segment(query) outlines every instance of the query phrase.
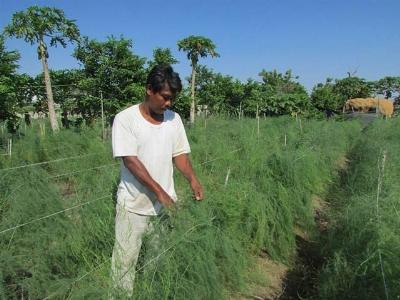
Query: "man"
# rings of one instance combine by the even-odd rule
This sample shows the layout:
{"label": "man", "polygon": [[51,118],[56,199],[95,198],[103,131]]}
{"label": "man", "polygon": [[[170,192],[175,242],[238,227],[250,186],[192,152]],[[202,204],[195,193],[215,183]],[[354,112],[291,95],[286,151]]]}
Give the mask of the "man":
{"label": "man", "polygon": [[196,200],[203,200],[203,190],[193,170],[188,156],[190,148],[182,121],[179,115],[169,109],[173,100],[182,88],[181,81],[178,74],[168,65],[158,65],[153,68],[147,78],[145,100],[141,103],[130,107],[117,114],[114,120],[112,131],[113,156],[122,158],[121,169],[121,180],[117,191],[116,238],[112,259],[112,273],[115,286],[123,289],[131,296],[133,292],[133,284],[135,268],[142,242],[142,236],[149,228],[150,217],[159,214],[163,207],[172,207],[177,199],[174,188],[173,173],[173,163],[189,182]]}

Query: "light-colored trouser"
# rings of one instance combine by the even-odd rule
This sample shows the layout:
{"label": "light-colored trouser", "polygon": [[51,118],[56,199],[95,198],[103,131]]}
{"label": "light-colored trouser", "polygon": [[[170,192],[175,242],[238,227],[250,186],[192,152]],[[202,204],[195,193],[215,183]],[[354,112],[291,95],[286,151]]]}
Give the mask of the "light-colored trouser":
{"label": "light-colored trouser", "polygon": [[135,275],[135,269],[140,251],[141,248],[143,235],[153,230],[152,224],[150,221],[151,216],[145,216],[130,212],[124,209],[121,205],[117,204],[116,207],[115,232],[115,243],[112,256],[112,262],[111,271],[114,287],[117,290],[123,290],[131,298],[133,294],[133,287]]}

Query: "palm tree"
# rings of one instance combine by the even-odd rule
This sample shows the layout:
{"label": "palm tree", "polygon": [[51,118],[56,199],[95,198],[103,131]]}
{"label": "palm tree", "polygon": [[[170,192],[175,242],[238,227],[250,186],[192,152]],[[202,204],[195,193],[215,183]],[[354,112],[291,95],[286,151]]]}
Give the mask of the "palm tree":
{"label": "palm tree", "polygon": [[168,48],[162,48],[158,47],[153,50],[153,60],[148,61],[148,69],[151,70],[155,65],[162,64],[167,64],[171,65],[179,63],[179,62],[172,54],[170,49]]}
{"label": "palm tree", "polygon": [[38,44],[37,53],[38,51],[38,57],[42,62],[47,98],[50,122],[53,131],[58,131],[59,128],[55,112],[51,81],[47,62],[48,56],[47,45],[45,39],[50,40],[50,46],[55,46],[60,43],[65,49],[68,40],[70,42],[78,41],[79,37],[79,30],[74,21],[66,18],[63,11],[59,9],[47,7],[31,6],[25,11],[18,12],[13,15],[11,23],[5,29],[5,33],[11,37],[22,38],[31,45]]}
{"label": "palm tree", "polygon": [[187,57],[191,62],[192,69],[191,80],[191,95],[192,99],[190,111],[190,123],[193,125],[195,116],[195,87],[196,67],[200,56],[201,57],[206,57],[209,55],[212,57],[219,57],[219,55],[215,49],[216,47],[212,40],[202,36],[194,36],[192,35],[177,42],[179,50],[187,51]]}

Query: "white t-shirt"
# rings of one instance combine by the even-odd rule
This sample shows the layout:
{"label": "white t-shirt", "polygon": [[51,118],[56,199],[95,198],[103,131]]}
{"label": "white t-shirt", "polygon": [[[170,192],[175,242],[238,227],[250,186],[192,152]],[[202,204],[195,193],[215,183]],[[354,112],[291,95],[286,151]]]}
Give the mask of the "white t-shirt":
{"label": "white t-shirt", "polygon": [[[174,187],[173,172],[173,163],[172,158],[181,154],[190,152],[190,148],[182,121],[178,113],[168,110],[164,112],[164,120],[161,124],[157,125],[151,123],[145,119],[139,109],[139,103],[120,112],[115,117],[112,129],[112,144],[114,157],[137,156],[146,168],[150,175],[166,192],[175,202],[177,198]],[[125,166],[121,161],[121,180],[118,188],[117,197],[117,202],[129,211],[143,215],[157,215],[162,208],[162,204],[156,199],[155,194],[139,182],[136,178]]]}

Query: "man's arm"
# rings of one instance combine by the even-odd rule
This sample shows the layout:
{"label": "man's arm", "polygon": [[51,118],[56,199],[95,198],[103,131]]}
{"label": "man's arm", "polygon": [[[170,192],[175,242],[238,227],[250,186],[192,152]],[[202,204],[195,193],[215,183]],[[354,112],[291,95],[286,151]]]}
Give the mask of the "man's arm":
{"label": "man's arm", "polygon": [[122,157],[125,167],[128,168],[131,173],[144,185],[151,190],[155,194],[157,198],[164,206],[168,207],[174,203],[172,199],[164,190],[150,175],[146,168],[138,158],[137,156],[126,156]]}
{"label": "man's arm", "polygon": [[184,176],[189,182],[193,192],[196,199],[197,200],[203,200],[204,195],[203,194],[203,189],[196,176],[193,170],[188,154],[185,153],[174,157],[174,161],[175,165],[177,168]]}

